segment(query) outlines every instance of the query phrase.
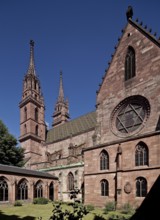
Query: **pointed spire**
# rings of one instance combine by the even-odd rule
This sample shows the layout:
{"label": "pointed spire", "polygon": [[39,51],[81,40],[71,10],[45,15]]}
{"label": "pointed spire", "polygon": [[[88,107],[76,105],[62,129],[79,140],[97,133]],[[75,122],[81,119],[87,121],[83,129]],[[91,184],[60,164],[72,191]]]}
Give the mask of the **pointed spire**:
{"label": "pointed spire", "polygon": [[34,41],[32,40],[30,40],[30,61],[28,70],[27,74],[36,75],[35,71],[34,56]]}
{"label": "pointed spire", "polygon": [[60,101],[64,102],[64,96],[63,85],[62,72],[61,70],[60,72],[60,81],[59,92],[58,101]]}

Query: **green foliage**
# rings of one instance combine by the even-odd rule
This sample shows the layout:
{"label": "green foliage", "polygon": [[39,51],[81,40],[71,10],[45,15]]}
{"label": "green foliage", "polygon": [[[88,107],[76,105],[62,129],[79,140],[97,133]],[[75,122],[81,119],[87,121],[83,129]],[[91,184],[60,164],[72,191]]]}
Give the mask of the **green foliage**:
{"label": "green foliage", "polygon": [[89,212],[94,210],[95,208],[92,204],[88,204],[87,206],[86,204],[86,207]]}
{"label": "green foliage", "polygon": [[18,200],[16,200],[14,204],[14,206],[22,206],[22,201]]}
{"label": "green foliage", "polygon": [[131,215],[126,215],[121,213],[115,212],[111,212],[107,215],[108,219],[109,220],[129,220],[131,217]]}
{"label": "green foliage", "polygon": [[115,202],[109,202],[107,203],[106,204],[104,210],[105,215],[106,214],[111,211],[114,211],[115,209]]}
{"label": "green foliage", "polygon": [[34,198],[33,203],[34,204],[46,204],[50,201],[46,198],[42,197],[38,198]]}
{"label": "green foliage", "polygon": [[103,216],[99,215],[95,215],[94,218],[94,220],[105,220],[105,218]]}
{"label": "green foliage", "polygon": [[62,208],[62,204],[60,203],[58,204],[52,204],[54,205],[53,214],[50,218],[50,220],[82,220],[83,217],[88,214],[88,212],[86,208],[86,207],[81,204],[75,203],[73,203],[73,209],[72,211],[68,210],[63,210]]}
{"label": "green foliage", "polygon": [[16,146],[17,145],[17,141],[15,137],[10,134],[9,133],[7,128],[0,119],[0,162],[1,164],[17,166],[23,166],[24,152],[25,151],[21,148]]}
{"label": "green foliage", "polygon": [[123,205],[122,210],[121,212],[125,214],[133,214],[134,213],[134,209],[132,207],[129,203],[127,203]]}

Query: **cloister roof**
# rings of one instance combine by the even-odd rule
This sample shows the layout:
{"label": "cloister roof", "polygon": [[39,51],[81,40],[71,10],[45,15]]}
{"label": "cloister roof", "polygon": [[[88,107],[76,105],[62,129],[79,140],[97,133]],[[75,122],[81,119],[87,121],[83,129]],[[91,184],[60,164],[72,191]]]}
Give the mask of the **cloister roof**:
{"label": "cloister roof", "polygon": [[54,179],[58,179],[58,178],[48,173],[44,172],[37,171],[35,170],[31,170],[27,169],[14,166],[4,165],[0,164],[0,173],[9,174],[13,174],[27,176],[38,177],[43,178]]}

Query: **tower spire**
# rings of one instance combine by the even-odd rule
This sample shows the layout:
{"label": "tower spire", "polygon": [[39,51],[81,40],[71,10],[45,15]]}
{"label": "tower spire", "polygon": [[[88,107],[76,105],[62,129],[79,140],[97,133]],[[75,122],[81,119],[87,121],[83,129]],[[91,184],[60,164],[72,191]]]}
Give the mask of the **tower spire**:
{"label": "tower spire", "polygon": [[60,79],[59,92],[58,101],[59,101],[63,102],[64,100],[64,95],[63,84],[62,71],[60,71]]}
{"label": "tower spire", "polygon": [[68,121],[69,119],[69,106],[67,98],[65,101],[64,95],[63,84],[62,71],[60,71],[60,77],[59,92],[57,101],[55,107],[53,115],[53,121],[52,126],[54,127],[58,125],[62,124]]}
{"label": "tower spire", "polygon": [[34,58],[34,41],[32,40],[30,40],[30,59],[29,66],[27,74],[36,75],[35,69]]}

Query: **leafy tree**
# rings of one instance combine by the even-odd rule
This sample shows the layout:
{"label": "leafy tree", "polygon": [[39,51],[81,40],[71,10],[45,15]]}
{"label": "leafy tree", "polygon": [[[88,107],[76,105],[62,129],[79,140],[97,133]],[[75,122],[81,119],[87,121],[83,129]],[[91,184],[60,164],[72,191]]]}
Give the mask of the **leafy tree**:
{"label": "leafy tree", "polygon": [[1,120],[0,121],[0,162],[1,164],[17,166],[23,166],[24,152],[24,151],[21,147],[17,147],[17,141],[15,137],[9,133],[7,128]]}

